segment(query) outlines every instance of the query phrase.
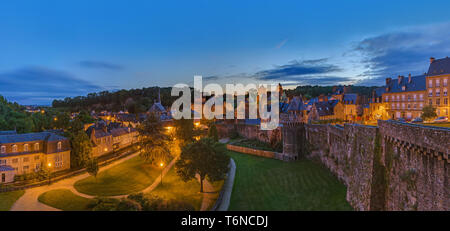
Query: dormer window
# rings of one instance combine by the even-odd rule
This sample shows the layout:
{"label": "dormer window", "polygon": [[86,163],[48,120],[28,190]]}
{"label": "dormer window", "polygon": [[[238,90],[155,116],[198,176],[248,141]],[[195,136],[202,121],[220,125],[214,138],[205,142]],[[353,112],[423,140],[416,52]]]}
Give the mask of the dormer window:
{"label": "dormer window", "polygon": [[35,143],[34,146],[34,151],[39,151],[39,143]]}
{"label": "dormer window", "polygon": [[57,144],[57,150],[61,150],[62,148],[62,144],[63,143],[59,142]]}
{"label": "dormer window", "polygon": [[402,86],[402,90],[405,91],[406,90],[406,86]]}
{"label": "dormer window", "polygon": [[13,144],[15,145],[12,145],[12,152],[14,153],[18,151],[17,145]]}
{"label": "dormer window", "polygon": [[28,152],[29,150],[29,145],[28,144],[24,144],[24,152]]}
{"label": "dormer window", "polygon": [[0,151],[2,154],[5,153],[6,153],[6,146],[1,146],[1,150]]}

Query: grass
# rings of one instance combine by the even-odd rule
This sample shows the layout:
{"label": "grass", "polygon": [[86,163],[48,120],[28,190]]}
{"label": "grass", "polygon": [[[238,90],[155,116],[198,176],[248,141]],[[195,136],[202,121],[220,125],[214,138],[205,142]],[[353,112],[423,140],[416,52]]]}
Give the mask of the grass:
{"label": "grass", "polygon": [[112,167],[111,168],[101,172],[97,175],[97,179],[92,176],[89,177],[76,182],[74,186],[79,192],[90,195],[99,196],[113,196],[130,194],[141,191],[151,185],[162,170],[144,161],[138,156]]}
{"label": "grass", "polygon": [[154,190],[149,193],[155,195],[166,200],[175,199],[184,201],[192,205],[196,210],[200,209],[203,197],[203,196],[200,192],[200,184],[197,180],[193,180],[186,182],[182,181],[176,173],[175,167],[171,167],[173,168],[167,173],[163,179],[163,185],[159,184]]}
{"label": "grass", "polygon": [[254,139],[242,139],[231,144],[234,145],[251,148],[268,151],[278,151],[280,150],[276,150],[271,147],[270,144],[265,143],[261,141]]}
{"label": "grass", "polygon": [[284,162],[277,160],[248,155],[228,151],[229,155],[234,159],[237,168],[229,210],[243,210],[260,211],[283,210],[353,210],[346,200],[346,187],[341,183],[326,169],[320,165],[308,160],[301,160],[293,162]]}
{"label": "grass", "polygon": [[20,190],[16,191],[4,192],[0,193],[0,211],[9,211],[14,203],[26,192],[22,190]]}
{"label": "grass", "polygon": [[57,189],[46,192],[42,194],[38,197],[38,201],[49,206],[66,211],[87,211],[92,210],[88,207],[96,201],[93,199],[86,198],[76,195],[67,189]]}

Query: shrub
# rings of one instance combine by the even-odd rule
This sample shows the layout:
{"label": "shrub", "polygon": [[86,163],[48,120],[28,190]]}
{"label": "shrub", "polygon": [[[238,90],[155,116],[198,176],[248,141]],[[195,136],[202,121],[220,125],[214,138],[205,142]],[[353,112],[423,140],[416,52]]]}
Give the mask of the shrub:
{"label": "shrub", "polygon": [[136,194],[130,194],[127,198],[131,200],[133,200],[140,204],[142,211],[157,211],[160,206],[163,202],[163,200],[157,196],[151,195],[145,195],[142,193],[138,193]]}
{"label": "shrub", "polygon": [[140,211],[142,210],[141,205],[137,202],[136,201],[125,198],[124,198],[120,200],[120,201],[117,205],[115,209],[117,211]]}

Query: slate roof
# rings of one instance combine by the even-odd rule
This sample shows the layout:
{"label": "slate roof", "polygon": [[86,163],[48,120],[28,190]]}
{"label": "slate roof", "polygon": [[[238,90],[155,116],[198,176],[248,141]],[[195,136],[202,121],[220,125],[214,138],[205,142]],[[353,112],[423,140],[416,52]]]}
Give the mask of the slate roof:
{"label": "slate roof", "polygon": [[0,135],[9,135],[16,134],[18,133],[14,130],[8,130],[6,131],[0,131]]}
{"label": "slate roof", "polygon": [[137,130],[133,128],[122,127],[120,128],[115,128],[110,130],[111,135],[114,137],[116,137],[124,135],[129,133],[130,132],[134,132]]}
{"label": "slate roof", "polygon": [[382,94],[385,93],[385,87],[380,87],[378,88],[377,88],[373,91],[375,91],[375,97],[382,97]]}
{"label": "slate roof", "polygon": [[287,108],[287,111],[299,111],[304,110],[304,104],[302,99],[300,98],[302,97],[295,96],[297,97],[293,97]]}
{"label": "slate roof", "polygon": [[427,76],[433,76],[446,74],[450,74],[450,58],[448,57],[441,59],[437,59],[432,62],[429,67],[427,74]]}
{"label": "slate roof", "polygon": [[343,101],[346,104],[356,104],[357,98],[358,95],[353,93],[349,94],[344,94]]}
{"label": "slate roof", "polygon": [[331,100],[329,101],[317,102],[314,104],[316,108],[319,115],[319,116],[323,116],[332,115],[334,114],[334,107],[337,105],[338,101],[339,100]]}
{"label": "slate roof", "polygon": [[67,140],[67,138],[50,132],[45,131],[47,132],[32,133],[18,134],[4,135],[0,135],[0,143],[4,144],[13,143],[25,142],[40,141],[56,141]]}
{"label": "slate roof", "polygon": [[9,171],[14,171],[14,168],[13,168],[10,166],[3,165],[5,166],[0,166],[0,172]]}
{"label": "slate roof", "polygon": [[151,112],[166,112],[166,111],[163,105],[159,102],[155,102],[152,106],[148,111]]}
{"label": "slate roof", "polygon": [[[403,77],[399,85],[398,81],[398,77],[391,80],[389,84],[386,85],[386,87],[389,87],[389,91],[384,92],[387,93],[397,93],[402,92],[421,91],[425,91],[426,89],[426,79],[425,75],[418,75],[420,76],[415,76],[411,77],[411,83],[408,83],[408,77]],[[402,89],[403,86],[406,86],[405,90]]]}

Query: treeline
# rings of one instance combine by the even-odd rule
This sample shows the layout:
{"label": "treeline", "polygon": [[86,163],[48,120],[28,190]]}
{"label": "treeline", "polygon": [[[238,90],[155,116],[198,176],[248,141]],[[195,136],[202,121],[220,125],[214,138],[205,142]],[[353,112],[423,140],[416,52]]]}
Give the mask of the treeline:
{"label": "treeline", "polygon": [[[285,91],[288,97],[301,95],[307,99],[309,99],[320,96],[321,95],[327,95],[333,93],[333,91],[337,89],[338,88],[344,88],[344,86],[312,86],[309,85],[305,86],[298,86],[294,89]],[[357,86],[349,85],[351,86],[347,86],[348,92],[349,93],[356,93],[367,97],[370,98],[372,94],[372,91],[378,87],[374,86],[370,87],[364,86]]]}
{"label": "treeline", "polygon": [[55,108],[64,108],[69,111],[74,112],[84,110],[93,111],[91,110],[99,111],[106,110],[115,112],[128,110],[131,113],[137,113],[147,111],[157,98],[159,89],[161,96],[161,103],[165,106],[171,105],[174,100],[179,97],[171,97],[171,88],[148,87],[150,88],[122,90],[112,92],[108,91],[104,91],[96,93],[90,93],[86,96],[68,97],[63,100],[54,100],[51,105]]}

